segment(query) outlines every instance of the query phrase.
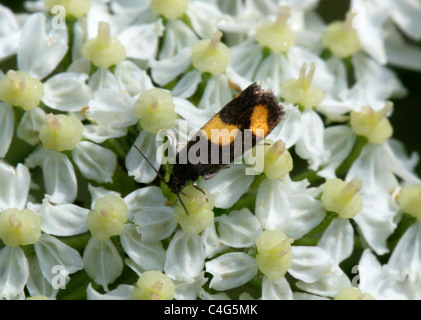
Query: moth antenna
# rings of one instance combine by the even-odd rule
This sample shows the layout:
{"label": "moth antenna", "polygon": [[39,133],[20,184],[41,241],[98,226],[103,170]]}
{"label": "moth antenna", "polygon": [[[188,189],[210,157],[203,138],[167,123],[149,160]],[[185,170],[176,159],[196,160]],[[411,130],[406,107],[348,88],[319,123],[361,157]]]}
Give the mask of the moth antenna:
{"label": "moth antenna", "polygon": [[187,215],[188,217],[189,215],[189,213],[186,207],[179,194],[178,192],[177,194],[178,200],[179,200]]}
{"label": "moth antenna", "polygon": [[132,146],[142,155],[142,156],[148,163],[158,176],[164,183],[168,185],[168,182],[164,180],[164,179],[157,169],[156,169],[150,161],[139,148],[135,145]]}

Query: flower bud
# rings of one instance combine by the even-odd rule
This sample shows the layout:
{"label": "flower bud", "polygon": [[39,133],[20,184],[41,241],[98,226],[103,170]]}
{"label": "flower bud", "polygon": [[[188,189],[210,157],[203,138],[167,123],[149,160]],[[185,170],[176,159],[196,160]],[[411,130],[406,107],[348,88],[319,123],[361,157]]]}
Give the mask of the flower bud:
{"label": "flower bud", "polygon": [[269,48],[272,52],[277,53],[281,53],[285,52],[290,48],[295,45],[295,39],[293,34],[287,23],[290,13],[290,7],[282,7],[278,14],[276,21],[262,26],[256,30],[255,40],[262,46]]}
{"label": "flower bud", "polygon": [[264,142],[265,155],[264,160],[264,172],[268,178],[272,180],[279,179],[283,179],[293,168],[293,161],[291,156],[289,152],[286,148],[285,144],[282,140],[278,140],[276,143],[269,139],[266,139]]}
{"label": "flower bud", "polygon": [[231,54],[229,48],[225,44],[221,43],[222,33],[219,31],[217,31],[213,34],[212,39],[201,40],[194,44],[192,51],[192,62],[194,67],[203,73],[208,72],[215,75],[225,72],[228,64],[231,59]]}
{"label": "flower bud", "polygon": [[190,184],[181,191],[180,196],[188,212],[185,209],[179,201],[174,209],[174,218],[181,226],[184,231],[197,234],[201,232],[212,224],[214,219],[214,215],[213,211],[214,205],[213,198],[207,190],[202,188],[199,190]]}
{"label": "flower bud", "polygon": [[303,64],[301,69],[299,79],[289,79],[284,81],[280,84],[281,90],[281,94],[284,99],[294,104],[299,105],[307,109],[311,109],[312,107],[316,107],[324,100],[325,96],[323,91],[312,84],[312,80],[315,72],[315,65],[313,62],[307,75],[307,64]]}
{"label": "flower bud", "polygon": [[9,70],[6,75],[0,78],[0,99],[11,105],[20,107],[27,111],[33,109],[38,106],[44,94],[44,88],[42,82],[35,78],[31,77],[26,72]]}
{"label": "flower bud", "polygon": [[84,129],[82,122],[74,116],[69,116],[61,114],[56,115],[52,114],[47,114],[39,133],[39,137],[45,148],[61,151],[69,150],[73,150],[77,143],[81,141],[83,137],[82,133]]}
{"label": "flower bud", "polygon": [[6,245],[11,247],[22,246],[36,243],[41,235],[41,218],[31,210],[27,209],[19,210],[15,208],[11,208],[0,213],[0,237],[4,243]]}
{"label": "flower bud", "polygon": [[342,58],[346,58],[353,55],[357,52],[362,48],[356,32],[353,26],[353,20],[356,15],[355,13],[349,12],[347,15],[345,22],[337,21],[333,22],[328,25],[327,29],[324,33],[322,39],[323,45],[327,48],[336,56]]}
{"label": "flower bud", "polygon": [[332,179],[327,181],[323,186],[323,192],[321,199],[327,210],[338,213],[339,216],[343,218],[352,218],[356,216],[362,209],[362,198],[359,192],[362,186],[361,181],[354,177],[350,182],[346,182],[340,179]]}
{"label": "flower bud", "polygon": [[173,300],[174,296],[175,287],[173,281],[166,275],[160,272],[155,270],[150,270],[152,271],[147,271],[141,274],[139,278],[135,287],[132,292],[132,300]]}
{"label": "flower bud", "polygon": [[337,295],[334,300],[375,300],[374,297],[367,293],[362,293],[360,289],[353,287],[348,287],[341,289]]}
{"label": "flower bud", "polygon": [[48,10],[53,13],[52,10],[54,7],[58,5],[64,7],[65,11],[66,17],[73,17],[77,19],[78,19],[84,16],[90,9],[92,5],[92,4],[91,0],[44,0],[44,3]]}
{"label": "flower bud", "polygon": [[283,277],[292,264],[291,245],[293,240],[289,238],[282,232],[278,230],[266,230],[257,238],[256,243],[258,253],[256,256],[256,260],[260,270],[264,275],[271,279],[278,279]]}
{"label": "flower bud", "polygon": [[115,195],[107,195],[95,201],[93,208],[88,214],[87,221],[87,226],[91,232],[93,237],[102,240],[108,240],[111,236],[120,235],[123,231],[128,218],[128,207],[124,200],[120,197]]}
{"label": "flower bud", "polygon": [[82,48],[82,53],[85,58],[89,60],[95,65],[99,67],[107,68],[113,65],[119,64],[126,59],[126,52],[124,47],[118,39],[111,37],[110,28],[109,23],[105,22],[99,22],[98,27],[98,36],[85,42]]}
{"label": "flower bud", "polygon": [[172,127],[176,119],[175,107],[170,93],[162,89],[157,88],[153,88],[142,93],[137,100],[134,107],[134,112],[136,116],[140,118],[140,123],[143,129],[152,133],[156,134],[162,129],[167,129]]}
{"label": "flower bud", "polygon": [[150,4],[150,8],[152,12],[158,15],[161,15],[168,19],[173,19],[181,17],[186,10],[190,0],[151,0]]}
{"label": "flower bud", "polygon": [[50,298],[44,295],[36,295],[34,296],[28,297],[24,300],[51,300]]}
{"label": "flower bud", "polygon": [[386,116],[388,112],[392,109],[393,105],[391,102],[387,102],[384,108],[377,112],[369,107],[364,107],[361,112],[351,111],[351,118],[350,123],[356,134],[363,136],[367,138],[369,142],[381,144],[391,137],[393,133],[393,128],[390,123]]}
{"label": "flower bud", "polygon": [[421,185],[409,185],[402,188],[400,192],[399,197],[397,200],[402,210],[403,211],[413,216],[418,220],[421,221]]}

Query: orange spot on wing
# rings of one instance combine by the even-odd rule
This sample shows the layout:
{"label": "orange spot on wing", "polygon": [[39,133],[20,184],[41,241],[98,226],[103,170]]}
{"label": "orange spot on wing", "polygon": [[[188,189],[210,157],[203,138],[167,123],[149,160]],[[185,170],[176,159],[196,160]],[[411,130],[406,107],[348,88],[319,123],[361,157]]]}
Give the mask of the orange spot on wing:
{"label": "orange spot on wing", "polygon": [[254,107],[252,115],[250,121],[250,128],[255,136],[262,138],[267,137],[265,136],[269,133],[268,122],[268,110],[265,106],[261,105],[258,105]]}
{"label": "orange spot on wing", "polygon": [[227,124],[220,119],[219,115],[216,115],[201,129],[203,134],[210,140],[214,143],[222,146],[227,145],[233,142],[238,133],[239,128],[235,125],[231,125]]}

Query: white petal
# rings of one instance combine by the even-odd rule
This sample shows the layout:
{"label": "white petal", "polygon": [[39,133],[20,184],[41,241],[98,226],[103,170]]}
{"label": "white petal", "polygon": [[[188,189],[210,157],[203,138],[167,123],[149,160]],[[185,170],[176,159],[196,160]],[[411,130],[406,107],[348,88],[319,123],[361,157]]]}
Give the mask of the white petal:
{"label": "white petal", "polygon": [[199,104],[198,108],[210,108],[214,112],[218,111],[230,101],[232,100],[232,95],[231,91],[229,87],[228,80],[226,76],[222,74],[214,75],[208,82]]}
{"label": "white petal", "polygon": [[27,258],[29,266],[30,275],[26,286],[29,292],[30,296],[43,295],[48,297],[51,299],[55,298],[59,289],[54,289],[52,286],[42,274],[39,263],[37,258],[34,254],[31,258]]}
{"label": "white petal", "polygon": [[29,189],[30,181],[30,177],[29,170],[24,165],[20,164],[17,165],[16,170],[14,167],[10,166],[5,163],[0,161],[0,185],[3,186],[0,190],[0,211],[2,211],[11,208],[16,208],[22,210],[25,206],[27,199]]}
{"label": "white petal", "polygon": [[135,226],[127,224],[124,231],[120,237],[121,243],[125,251],[132,260],[144,270],[163,270],[165,259],[165,251],[160,241],[150,242],[141,241],[141,235],[137,232]]}
{"label": "white petal", "polygon": [[199,235],[180,231],[175,234],[168,247],[167,251],[167,255],[164,268],[165,273],[174,280],[190,282],[193,282],[203,269],[204,266],[205,254],[202,241]]}
{"label": "white petal", "polygon": [[186,98],[184,99],[191,97],[196,91],[198,85],[202,80],[201,74],[199,70],[194,70],[189,72],[181,79],[173,89],[171,93],[173,96],[177,96],[181,98]]}
{"label": "white petal", "polygon": [[212,273],[213,277],[209,285],[210,288],[220,291],[231,289],[242,285],[249,281],[257,274],[258,268],[256,260],[247,254],[238,252],[231,253],[228,253],[221,256],[206,263],[206,272]]}
{"label": "white petal", "polygon": [[325,150],[323,137],[324,131],[324,126],[323,122],[320,117],[316,112],[312,111],[304,111],[301,118],[303,131],[301,138],[297,143],[295,149],[297,153],[301,158],[309,160],[311,169],[315,170],[323,163],[325,163],[328,158],[329,154],[327,150]]}
{"label": "white petal", "polygon": [[235,248],[246,248],[255,245],[256,238],[260,235],[262,228],[257,218],[246,208],[232,211],[229,215],[223,215],[217,218],[218,226],[218,232],[221,242],[226,245]]}
{"label": "white petal", "polygon": [[291,104],[284,104],[285,115],[283,119],[274,129],[267,137],[275,141],[282,139],[288,149],[295,144],[301,138],[303,130],[302,126],[301,117],[301,113],[298,109]]}
{"label": "white petal", "polygon": [[83,134],[84,138],[88,139],[96,143],[101,143],[108,139],[113,138],[118,138],[123,136],[127,134],[127,128],[123,127],[119,128],[111,126],[105,125],[88,124],[84,125],[84,129]]}
{"label": "white petal", "polygon": [[287,280],[283,277],[279,279],[274,279],[274,280],[264,277],[262,283],[262,295],[261,300],[293,300],[293,293]]}
{"label": "white petal", "polygon": [[421,27],[420,23],[421,19],[421,6],[420,2],[416,1],[408,0],[401,0],[399,1],[392,1],[393,9],[391,10],[391,14],[392,18],[407,35],[411,37],[415,40],[421,40]]}
{"label": "white petal", "polygon": [[[387,253],[389,250],[387,246],[387,239],[392,233],[396,227],[395,217],[397,213],[393,207],[391,201],[391,196],[387,193],[371,193],[371,189],[369,193],[362,193],[363,201],[363,208],[361,212],[357,214],[354,219],[357,223],[359,228],[360,228],[365,239],[373,250],[379,255]],[[365,187],[363,181],[363,189]]]}
{"label": "white petal", "polygon": [[13,299],[22,298],[25,296],[24,292],[24,288],[29,276],[29,269],[27,260],[23,251],[20,247],[4,247],[0,252],[0,270],[3,270],[0,274],[0,298]]}
{"label": "white petal", "polygon": [[132,214],[144,208],[150,207],[165,206],[167,199],[164,197],[161,189],[155,186],[149,186],[151,187],[146,187],[138,189],[129,194],[124,199],[128,206]]}
{"label": "white petal", "polygon": [[118,36],[118,38],[125,48],[128,57],[136,59],[148,60],[149,59],[155,58],[157,52],[159,39],[163,35],[164,27],[160,18],[158,21],[150,24],[135,25],[124,29]]}
{"label": "white petal", "polygon": [[234,205],[238,200],[248,189],[254,179],[254,175],[246,175],[246,166],[244,165],[231,164],[229,168],[221,170],[216,176],[206,180],[202,180],[200,184],[208,190],[214,197],[215,207],[224,208],[228,208]]}
{"label": "white petal", "polygon": [[132,292],[134,288],[134,286],[130,285],[126,285],[124,284],[120,285],[115,289],[108,292],[104,294],[101,294],[93,289],[92,285],[90,282],[89,284],[86,291],[87,291],[87,300],[131,300],[132,294]]}
{"label": "white petal", "polygon": [[343,219],[339,217],[331,221],[330,225],[324,232],[321,238],[318,243],[318,247],[325,249],[335,261],[338,264],[342,261],[350,256],[353,250],[354,238],[353,229],[348,219]]}
{"label": "white petal", "polygon": [[71,274],[83,269],[83,265],[82,260],[78,252],[74,249],[55,238],[46,234],[42,234],[38,241],[34,245],[35,250],[43,276],[47,279],[49,283],[54,284],[57,273],[53,267],[60,266],[67,275]]}
{"label": "white petal", "polygon": [[325,271],[331,270],[331,267],[334,262],[333,259],[329,256],[328,252],[321,248],[316,247],[298,246],[294,246],[291,248],[292,258],[292,265],[288,272],[297,279],[310,283],[314,282],[318,280],[323,276]]}
{"label": "white petal", "polygon": [[152,77],[155,82],[162,86],[163,86],[172,80],[184,71],[190,65],[191,61],[191,48],[185,48],[180,51],[176,56],[163,60],[157,61],[150,61],[150,65],[152,73]]}
{"label": "white petal", "polygon": [[115,74],[121,90],[123,90],[131,96],[135,96],[149,89],[154,88],[150,78],[146,72],[130,61],[126,60],[121,63],[116,67]]}
{"label": "white petal", "polygon": [[79,234],[87,231],[86,220],[89,210],[72,204],[62,204],[54,205],[49,202],[48,196],[44,200],[39,210],[34,210],[42,217],[41,230],[46,233],[59,236],[69,236]]}
{"label": "white petal", "polygon": [[98,68],[89,78],[88,84],[91,89],[92,92],[95,92],[101,89],[110,89],[114,91],[119,92],[120,90],[118,82],[115,75],[107,68]]}
{"label": "white petal", "polygon": [[84,177],[88,179],[91,179],[99,183],[112,182],[112,177],[117,165],[117,156],[110,150],[88,141],[82,141],[77,144],[75,148],[72,152],[73,159]]}
{"label": "white petal", "polygon": [[112,194],[110,195],[115,195],[121,197],[121,194],[117,192],[110,190],[108,190],[102,187],[95,187],[90,184],[88,184],[88,189],[90,193],[91,197],[91,210],[94,206],[94,204],[96,200],[100,198]]}
{"label": "white petal", "polygon": [[104,290],[108,291],[108,285],[116,280],[120,275],[123,269],[123,262],[117,250],[111,240],[100,240],[95,238],[91,238],[88,243],[84,251],[83,258],[84,269],[95,282],[103,286]]}
{"label": "white petal", "polygon": [[91,98],[91,91],[89,87],[86,83],[88,76],[87,74],[81,74],[69,72],[63,72],[65,73],[60,73],[47,80],[44,84],[44,96],[42,100],[47,106],[53,109],[68,112],[74,112],[79,111],[87,105]]}
{"label": "white petal", "polygon": [[31,110],[25,112],[17,128],[17,136],[21,139],[27,142],[32,145],[36,145],[39,141],[39,132],[43,123],[45,119],[45,111],[38,107]]}
{"label": "white petal", "polygon": [[142,241],[148,241],[146,242],[154,241],[163,240],[169,237],[174,231],[177,226],[177,223],[174,218],[174,209],[170,207],[164,206],[156,206],[154,207],[146,207],[134,213],[134,221],[136,226],[136,230],[140,233],[142,237]]}
{"label": "white petal", "polygon": [[89,108],[86,112],[88,116],[93,118],[98,124],[107,125],[119,128],[133,125],[137,123],[138,119],[134,114],[134,99],[127,95],[108,89],[102,89],[95,92],[94,99],[89,102]]}
{"label": "white petal", "polygon": [[[175,107],[175,111],[188,122],[188,124],[194,127],[196,131],[208,122],[212,118],[215,113],[215,111],[207,109],[200,109],[196,107],[190,102],[188,100],[177,97],[174,97],[173,100]],[[180,121],[178,125],[181,125]]]}
{"label": "white petal", "polygon": [[252,37],[247,40],[242,42],[238,45],[231,48],[232,59],[231,64],[233,69],[242,76],[251,81],[255,78],[254,76],[258,68],[263,56],[262,49],[256,42]]}
{"label": "white petal", "polygon": [[58,204],[61,203],[72,203],[76,197],[77,191],[77,182],[75,173],[72,164],[66,155],[54,150],[48,150],[43,159],[42,164],[43,173],[46,190],[50,197],[51,202]]}
{"label": "white petal", "polygon": [[168,59],[176,55],[185,48],[191,48],[198,40],[198,38],[192,29],[179,19],[171,19],[166,22],[165,36],[162,42],[162,46],[159,53],[159,60],[163,60]]}
{"label": "white petal", "polygon": [[[125,162],[129,175],[134,177],[135,181],[142,183],[149,183],[153,181],[156,177],[156,173],[150,165],[140,153],[133,147],[132,147],[126,157]],[[158,142],[155,134],[150,133],[146,131],[142,131],[139,135],[134,143],[143,153],[149,160],[158,171],[160,165],[157,159],[157,154]]]}
{"label": "white petal", "polygon": [[3,158],[7,153],[14,134],[14,112],[12,107],[4,102],[0,102],[0,141],[3,141],[0,145],[0,158]]}
{"label": "white petal", "polygon": [[222,15],[220,11],[215,8],[217,7],[205,2],[191,2],[188,7],[186,11],[193,29],[201,38],[210,38],[217,28],[217,23],[220,19]]}
{"label": "white petal", "polygon": [[215,224],[212,224],[212,225],[204,230],[201,234],[206,256],[206,258],[210,258],[214,256],[218,253],[222,251],[227,248],[219,239],[218,235],[216,231]]}
{"label": "white petal", "polygon": [[17,57],[19,70],[27,72],[38,79],[42,79],[54,70],[67,52],[68,48],[67,29],[54,28],[51,20],[45,21],[45,16],[41,13],[37,13],[30,16],[26,21],[23,27]]}
{"label": "white petal", "polygon": [[195,300],[199,296],[201,291],[202,291],[202,286],[207,282],[207,278],[204,277],[204,272],[201,272],[199,275],[192,283],[182,282],[175,281],[175,288],[174,299],[179,300]]}
{"label": "white petal", "polygon": [[392,254],[388,263],[391,268],[397,271],[402,275],[409,277],[409,280],[420,284],[421,278],[420,272],[421,268],[421,222],[418,221],[411,225],[399,241]]}

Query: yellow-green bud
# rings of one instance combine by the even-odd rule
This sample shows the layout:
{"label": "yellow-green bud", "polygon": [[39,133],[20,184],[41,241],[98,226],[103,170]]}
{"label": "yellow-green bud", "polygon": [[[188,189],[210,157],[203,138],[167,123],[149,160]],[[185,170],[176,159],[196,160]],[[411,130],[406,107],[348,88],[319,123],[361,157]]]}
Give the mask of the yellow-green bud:
{"label": "yellow-green bud", "polygon": [[229,48],[224,44],[220,41],[222,37],[222,33],[220,31],[216,31],[213,35],[211,39],[201,40],[194,44],[192,51],[192,62],[193,66],[201,72],[208,72],[215,75],[225,72],[228,64],[231,59],[231,54]]}
{"label": "yellow-green bud", "polygon": [[264,158],[264,172],[268,178],[272,180],[284,178],[293,168],[293,161],[291,156],[289,152],[286,148],[285,144],[282,140],[278,140],[276,143],[270,139],[266,139],[264,142],[265,155]]}
{"label": "yellow-green bud", "polygon": [[160,272],[155,270],[150,270],[152,271],[147,271],[141,274],[139,278],[135,287],[132,292],[132,300],[173,300],[174,296],[175,286],[172,280],[166,275]]}
{"label": "yellow-green bud", "polygon": [[255,39],[261,46],[269,48],[272,52],[276,53],[280,53],[285,52],[290,48],[295,45],[295,39],[293,34],[287,23],[290,13],[290,8],[285,6],[286,7],[281,7],[275,22],[264,25],[258,28],[256,31]]}
{"label": "yellow-green bud", "polygon": [[99,67],[107,68],[113,65],[119,64],[126,59],[126,52],[124,47],[119,40],[111,36],[109,23],[105,22],[99,22],[98,27],[98,36],[85,42],[82,48],[82,53],[85,58],[89,60],[95,65]]}
{"label": "yellow-green bud", "polygon": [[170,93],[162,89],[157,88],[153,88],[142,93],[137,100],[134,107],[134,112],[136,116],[140,118],[140,123],[143,129],[155,134],[162,129],[167,129],[172,127],[176,119],[175,107]]}
{"label": "yellow-green bud", "polygon": [[62,114],[55,115],[53,114],[47,114],[40,130],[39,137],[45,148],[61,151],[74,149],[77,143],[81,141],[83,137],[82,133],[84,129],[82,122],[74,116],[69,116]]}
{"label": "yellow-green bud", "polygon": [[91,232],[93,237],[102,240],[106,240],[115,235],[120,235],[123,231],[128,218],[128,207],[124,200],[120,197],[115,195],[108,195],[96,200],[92,210],[88,213],[87,220],[87,226]]}
{"label": "yellow-green bud", "polygon": [[0,78],[0,99],[11,105],[20,107],[27,111],[33,109],[38,106],[44,94],[44,88],[42,82],[26,73],[27,72],[9,70],[6,75]]}
{"label": "yellow-green bud", "polygon": [[174,218],[181,226],[184,231],[197,234],[201,232],[212,224],[214,220],[214,214],[213,212],[214,204],[212,195],[207,190],[202,188],[199,190],[190,184],[181,191],[180,196],[188,212],[187,212],[179,201],[174,209]]}
{"label": "yellow-green bud", "polygon": [[24,300],[52,300],[48,297],[43,295],[38,295],[34,296],[28,297]]}
{"label": "yellow-green bud", "polygon": [[312,84],[312,80],[315,72],[315,64],[314,62],[310,65],[310,69],[307,75],[307,64],[304,63],[300,71],[300,75],[298,79],[289,79],[284,81],[280,84],[281,92],[282,97],[286,100],[294,104],[299,105],[307,109],[311,109],[312,107],[316,107],[324,100],[325,96],[324,92],[316,86]]}
{"label": "yellow-green bud", "polygon": [[63,6],[65,10],[66,17],[74,17],[78,19],[79,18],[83,17],[90,9],[92,5],[92,4],[91,0],[44,0],[44,3],[48,10],[53,13],[52,11],[53,7],[57,6],[58,5]]}
{"label": "yellow-green bud", "polygon": [[421,221],[421,185],[409,185],[402,188],[400,192],[399,196],[397,200],[402,210],[403,211],[413,216],[418,220]]}
{"label": "yellow-green bud", "polygon": [[353,287],[348,287],[341,289],[337,295],[334,300],[375,300],[373,296],[367,293],[362,293],[360,289]]}
{"label": "yellow-green bud", "polygon": [[19,210],[15,208],[11,208],[0,213],[0,237],[4,243],[6,245],[11,247],[22,246],[36,243],[41,235],[41,218],[30,209]]}
{"label": "yellow-green bud", "polygon": [[267,230],[262,232],[260,236],[256,240],[256,244],[258,253],[256,256],[256,260],[260,270],[264,275],[271,279],[278,279],[283,277],[292,264],[291,245],[293,240],[289,238],[282,232],[278,230]]}
{"label": "yellow-green bud", "polygon": [[356,14],[352,12],[348,12],[345,22],[337,21],[330,23],[323,35],[322,39],[323,45],[327,48],[336,56],[342,58],[346,58],[353,55],[357,52],[362,48],[356,32],[353,26],[353,20]]}
{"label": "yellow-green bud", "polygon": [[393,105],[391,102],[387,102],[384,108],[377,112],[369,107],[364,107],[361,112],[351,111],[351,118],[350,123],[356,134],[363,136],[367,138],[369,142],[381,144],[391,137],[393,133],[393,128],[390,123],[390,122],[386,117],[387,113],[392,109]]}
{"label": "yellow-green bud", "polygon": [[161,15],[168,19],[173,19],[178,18],[183,15],[186,10],[190,0],[151,0],[150,4],[150,8],[152,12],[158,15]]}
{"label": "yellow-green bud", "polygon": [[352,218],[362,210],[362,198],[359,192],[362,187],[362,182],[356,178],[354,178],[348,183],[340,179],[332,179],[327,181],[323,186],[323,192],[321,199],[326,209],[330,211],[336,212],[340,217],[345,218]]}

